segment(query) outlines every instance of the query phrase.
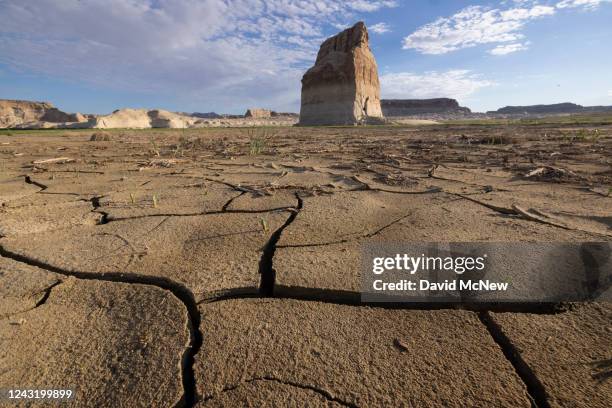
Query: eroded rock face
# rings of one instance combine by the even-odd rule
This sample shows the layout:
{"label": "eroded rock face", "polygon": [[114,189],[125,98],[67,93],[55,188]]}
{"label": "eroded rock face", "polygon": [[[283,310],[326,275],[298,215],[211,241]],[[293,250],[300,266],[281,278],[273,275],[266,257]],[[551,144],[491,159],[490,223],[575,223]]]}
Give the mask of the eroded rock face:
{"label": "eroded rock face", "polygon": [[300,125],[334,125],[357,124],[372,119],[382,119],[383,115],[380,104],[380,86],[376,61],[369,47],[367,28],[363,22],[359,22],[352,27],[326,40],[321,46],[314,66],[305,73],[302,79],[302,87],[300,121]]}
{"label": "eroded rock face", "polygon": [[189,127],[195,122],[194,118],[163,110],[126,109],[119,109],[108,115],[100,116],[95,119],[91,127],[96,128],[182,128]]}
{"label": "eroded rock face", "polygon": [[246,111],[245,116],[247,118],[268,118],[272,116],[272,112],[271,111],[267,109],[255,108],[250,108]]}
{"label": "eroded rock face", "polygon": [[79,121],[76,115],[66,113],[54,107],[51,103],[45,102],[40,102],[16,100],[0,100],[0,128],[10,128],[32,122],[75,122]]}
{"label": "eroded rock face", "polygon": [[471,113],[470,109],[465,107],[461,107],[457,101],[458,100],[447,98],[435,98],[433,99],[391,99],[381,100],[381,104],[382,110],[385,116],[405,116],[434,113]]}

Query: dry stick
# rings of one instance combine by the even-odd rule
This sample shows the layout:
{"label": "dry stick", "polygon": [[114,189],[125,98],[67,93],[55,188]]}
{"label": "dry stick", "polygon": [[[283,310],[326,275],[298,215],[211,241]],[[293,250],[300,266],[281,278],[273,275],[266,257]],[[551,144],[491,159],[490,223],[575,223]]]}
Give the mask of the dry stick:
{"label": "dry stick", "polygon": [[539,215],[535,214],[523,209],[515,204],[513,204],[512,207],[518,214],[527,219],[538,222],[555,226],[565,229],[570,230],[574,230],[571,228],[566,225],[552,221],[547,220],[544,216]]}
{"label": "dry stick", "polygon": [[357,191],[361,190],[372,191],[376,191],[397,194],[425,194],[443,192],[442,188],[436,187],[427,190],[419,191],[404,191],[398,190],[400,191],[384,189],[376,187],[372,187],[366,182],[358,178],[358,176],[352,176],[351,179],[363,185],[363,187],[359,189],[355,190],[349,190],[352,191]]}
{"label": "dry stick", "polygon": [[73,162],[76,160],[68,157],[57,157],[59,158],[54,158],[41,160],[37,160],[32,162],[34,164],[40,164],[59,163],[66,163]]}
{"label": "dry stick", "polygon": [[449,194],[454,195],[467,200],[478,204],[486,207],[497,212],[508,215],[520,215],[516,210],[503,207],[496,206],[492,204],[486,203],[479,200],[474,199],[464,194],[448,192]]}
{"label": "dry stick", "polygon": [[564,224],[546,219],[545,217],[523,209],[515,204],[512,205],[512,208],[501,207],[497,206],[477,200],[465,195],[457,193],[448,193],[457,196],[503,214],[520,216],[524,219],[561,228],[568,230],[584,232],[591,234],[609,237],[612,235],[603,233],[570,227]]}

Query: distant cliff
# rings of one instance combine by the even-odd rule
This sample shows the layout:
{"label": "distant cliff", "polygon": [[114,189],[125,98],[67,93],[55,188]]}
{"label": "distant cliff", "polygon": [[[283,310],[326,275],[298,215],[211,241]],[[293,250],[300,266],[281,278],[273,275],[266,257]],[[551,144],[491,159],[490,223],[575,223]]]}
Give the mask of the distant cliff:
{"label": "distant cliff", "polygon": [[573,103],[565,102],[567,103],[533,105],[527,106],[507,106],[494,111],[486,112],[489,114],[526,115],[565,114],[584,113],[607,112],[612,112],[612,106],[593,106],[587,107]]}
{"label": "distant cliff", "polygon": [[436,98],[434,99],[381,99],[381,106],[384,116],[389,117],[394,117],[418,115],[429,114],[444,114],[449,113],[456,114],[458,113],[467,114],[471,113],[470,109],[465,107],[461,107],[456,99],[444,98]]}
{"label": "distant cliff", "polygon": [[84,120],[83,116],[79,114],[68,114],[54,107],[51,103],[45,102],[38,102],[18,100],[12,100],[0,99],[0,128],[7,128],[34,122],[51,122],[55,123],[66,122],[78,122]]}
{"label": "distant cliff", "polygon": [[217,112],[207,112],[203,113],[199,112],[195,112],[190,114],[186,113],[181,113],[184,115],[188,115],[199,118],[208,119],[217,119],[222,118],[225,116],[215,113]]}

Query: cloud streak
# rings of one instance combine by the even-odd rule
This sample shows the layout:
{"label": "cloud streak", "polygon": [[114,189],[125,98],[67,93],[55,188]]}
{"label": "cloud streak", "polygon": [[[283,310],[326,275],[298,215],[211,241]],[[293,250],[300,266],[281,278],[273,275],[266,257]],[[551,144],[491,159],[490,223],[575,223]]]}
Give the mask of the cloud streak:
{"label": "cloud streak", "polygon": [[612,0],[563,0],[556,4],[556,7],[560,9],[569,8],[583,8],[592,10],[597,8],[603,3],[607,2],[611,2]]}
{"label": "cloud streak", "polygon": [[427,72],[423,74],[410,72],[390,73],[385,74],[380,77],[381,85],[381,97],[390,99],[393,98],[399,99],[422,98],[450,97],[457,99],[463,99],[484,88],[494,86],[495,82],[486,79],[468,70],[451,70],[443,72],[435,71]]}
{"label": "cloud streak", "polygon": [[529,21],[551,15],[555,13],[555,7],[537,5],[530,8],[490,9],[480,6],[470,6],[447,18],[440,18],[432,23],[423,26],[413,33],[403,39],[403,49],[414,49],[425,54],[442,54],[483,44],[516,42],[525,38],[521,31]]}
{"label": "cloud streak", "polygon": [[499,45],[489,51],[490,54],[499,56],[504,55],[510,54],[519,51],[528,49],[529,41],[524,43],[514,43]]}
{"label": "cloud streak", "polygon": [[423,54],[437,55],[485,44],[492,44],[496,46],[488,52],[493,55],[504,55],[528,48],[523,31],[527,24],[540,19],[552,16],[562,9],[573,9],[592,10],[604,3],[612,2],[612,0],[563,0],[553,4],[543,5],[533,0],[514,0],[514,6],[503,8],[492,8],[480,6],[469,6],[449,17],[442,17],[421,27],[403,39],[403,48],[415,50]]}
{"label": "cloud streak", "polygon": [[368,30],[375,33],[380,34],[386,33],[391,31],[389,26],[386,23],[382,22],[369,26]]}

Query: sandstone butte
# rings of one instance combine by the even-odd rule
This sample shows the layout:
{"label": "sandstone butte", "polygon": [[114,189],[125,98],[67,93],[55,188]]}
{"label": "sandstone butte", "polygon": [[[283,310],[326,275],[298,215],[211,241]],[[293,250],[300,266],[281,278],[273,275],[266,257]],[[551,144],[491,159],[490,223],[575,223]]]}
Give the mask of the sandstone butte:
{"label": "sandstone butte", "polygon": [[380,86],[376,61],[370,49],[367,29],[363,22],[358,22],[352,27],[324,41],[321,46],[314,66],[305,73],[302,79],[302,85],[300,119],[300,125],[351,125],[369,122],[379,122],[383,120],[383,116],[380,104]]}
{"label": "sandstone butte", "polygon": [[48,102],[38,102],[1,99],[0,100],[0,128],[10,128],[28,123],[45,122],[55,123],[68,122],[82,122],[87,120],[84,116],[78,113],[74,114],[66,113],[58,109]]}
{"label": "sandstone butte", "polygon": [[271,111],[267,109],[255,108],[248,108],[244,116],[246,118],[269,118],[273,115]]}

